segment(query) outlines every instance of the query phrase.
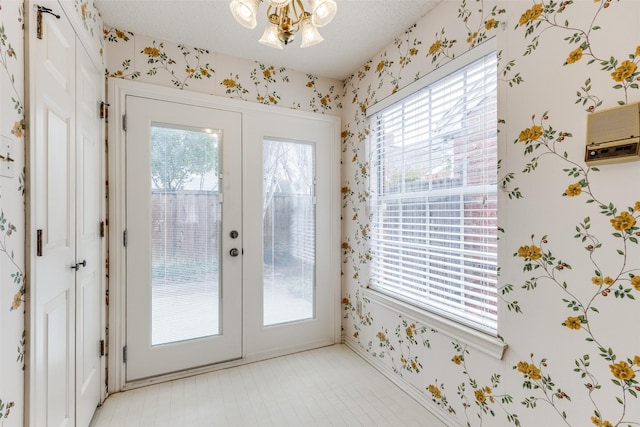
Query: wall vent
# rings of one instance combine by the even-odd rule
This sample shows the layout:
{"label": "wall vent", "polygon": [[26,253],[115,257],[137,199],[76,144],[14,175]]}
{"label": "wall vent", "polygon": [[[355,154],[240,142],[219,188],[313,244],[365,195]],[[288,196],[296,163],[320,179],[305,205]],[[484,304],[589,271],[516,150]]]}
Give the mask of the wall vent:
{"label": "wall vent", "polygon": [[590,165],[608,164],[640,160],[640,102],[603,110],[587,115],[587,137],[585,153],[585,162]]}

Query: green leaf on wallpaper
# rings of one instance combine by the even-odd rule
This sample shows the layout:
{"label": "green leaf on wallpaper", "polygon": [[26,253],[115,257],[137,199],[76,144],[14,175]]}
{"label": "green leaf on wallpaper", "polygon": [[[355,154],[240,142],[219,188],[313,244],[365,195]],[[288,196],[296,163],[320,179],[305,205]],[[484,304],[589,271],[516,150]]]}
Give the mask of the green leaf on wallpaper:
{"label": "green leaf on wallpaper", "polygon": [[624,255],[624,252],[622,250],[618,249],[617,252],[619,255]]}
{"label": "green leaf on wallpaper", "polygon": [[[624,404],[623,400],[619,397],[616,397],[616,399],[620,404],[624,405]],[[621,385],[619,381],[615,380],[612,380],[613,383],[619,386]]]}
{"label": "green leaf on wallpaper", "polygon": [[591,310],[597,313],[599,313],[599,310],[595,307],[590,307]]}
{"label": "green leaf on wallpaper", "polygon": [[605,349],[603,347],[599,347],[600,353],[601,351],[601,356],[605,358],[605,360],[613,362],[615,362],[616,358],[616,357],[611,348]]}
{"label": "green leaf on wallpaper", "polygon": [[612,233],[612,235],[615,237],[620,238],[623,236],[619,233]]}
{"label": "green leaf on wallpaper", "polygon": [[630,237],[629,240],[634,243],[638,244],[638,239],[634,237]]}
{"label": "green leaf on wallpaper", "polygon": [[637,398],[637,395],[634,389],[629,388],[628,390],[630,394],[636,398]]}

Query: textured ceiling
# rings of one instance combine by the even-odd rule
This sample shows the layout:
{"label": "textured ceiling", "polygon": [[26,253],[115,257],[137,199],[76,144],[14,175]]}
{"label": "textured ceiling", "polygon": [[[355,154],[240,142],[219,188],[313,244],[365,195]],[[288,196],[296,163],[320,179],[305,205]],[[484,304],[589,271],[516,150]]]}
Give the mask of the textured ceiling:
{"label": "textured ceiling", "polygon": [[[343,80],[356,71],[367,61],[372,58],[423,16],[441,0],[337,0],[338,10],[334,21],[319,30],[326,41],[301,50],[299,39],[282,50],[270,48],[258,43],[264,29],[267,7],[264,0],[260,7],[258,26],[252,30],[246,29],[234,21],[229,9],[230,0],[96,0],[95,4],[101,13],[106,25],[139,34],[235,56],[331,78]],[[303,0],[304,5],[308,5],[307,0]]]}

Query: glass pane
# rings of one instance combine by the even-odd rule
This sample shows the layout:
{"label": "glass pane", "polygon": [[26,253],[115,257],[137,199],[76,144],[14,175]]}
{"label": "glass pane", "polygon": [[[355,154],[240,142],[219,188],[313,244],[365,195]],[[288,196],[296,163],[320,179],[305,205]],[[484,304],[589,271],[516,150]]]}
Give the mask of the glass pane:
{"label": "glass pane", "polygon": [[314,318],[315,260],[314,150],[311,144],[265,140],[263,148],[263,211],[264,261],[263,265],[264,289],[264,326]]}
{"label": "glass pane", "polygon": [[218,158],[220,137],[219,133],[204,129],[177,128],[155,123],[151,127],[151,183],[152,311],[152,345],[157,345],[215,335],[219,333],[219,239],[221,220],[221,210],[218,198]]}

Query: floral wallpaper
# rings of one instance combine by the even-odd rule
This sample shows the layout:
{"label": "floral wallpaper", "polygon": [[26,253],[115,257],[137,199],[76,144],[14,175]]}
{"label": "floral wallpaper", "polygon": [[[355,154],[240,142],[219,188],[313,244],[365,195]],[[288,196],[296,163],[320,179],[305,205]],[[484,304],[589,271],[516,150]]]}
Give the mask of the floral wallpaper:
{"label": "floral wallpaper", "polygon": [[342,82],[269,64],[244,60],[204,49],[177,44],[164,40],[158,40],[123,29],[105,27],[103,31],[107,54],[107,76],[126,79],[247,101],[333,115],[340,115],[342,107]]}
{"label": "floral wallpaper", "polygon": [[[11,144],[14,173],[13,177],[0,176],[0,327],[2,339],[0,341],[0,426],[21,426],[23,421],[24,353],[25,344],[24,327],[24,165],[24,132],[25,128],[24,109],[24,41],[23,37],[24,19],[24,6],[22,2],[1,0],[0,5],[0,137],[2,144],[0,154],[6,155],[5,143]],[[2,167],[6,160],[0,160]]]}
{"label": "floral wallpaper", "polygon": [[[24,251],[25,245],[25,161],[24,154],[25,146],[24,133],[28,123],[24,114],[25,96],[25,51],[24,44],[25,2],[14,0],[0,0],[0,137],[3,151],[5,143],[11,143],[14,172],[13,177],[0,176],[0,328],[1,332],[0,349],[0,427],[22,426],[24,422],[24,362],[26,338],[24,317],[26,300]],[[101,32],[92,38],[96,28],[102,28],[102,21],[93,2],[65,0],[69,10],[76,10],[86,32],[83,36],[92,40],[98,51],[102,42]]]}
{"label": "floral wallpaper", "polygon": [[[640,186],[640,162],[589,167],[584,161],[587,115],[604,109],[640,101],[640,37],[635,30],[640,20],[640,3],[630,0],[560,1],[500,1],[460,0],[444,1],[345,81],[343,108],[343,328],[345,341],[383,370],[388,370],[437,413],[446,425],[489,426],[631,426],[640,424],[640,344],[635,327],[640,320]],[[486,354],[480,346],[384,305],[367,286],[369,223],[367,207],[369,163],[365,149],[370,129],[364,114],[367,107],[494,36],[498,47],[499,109],[499,232],[499,339],[508,346],[502,359]]]}
{"label": "floral wallpaper", "polygon": [[[587,115],[608,108],[640,101],[640,38],[634,30],[640,23],[640,3],[633,0],[522,0],[508,1],[460,0],[444,1],[343,82],[262,63],[248,61],[132,33],[135,29],[103,28],[93,2],[74,0],[73,4],[88,34],[106,59],[106,75],[265,104],[342,116],[343,326],[345,341],[420,397],[448,425],[489,426],[632,426],[640,424],[639,384],[640,346],[635,327],[640,321],[640,247],[640,188],[640,162],[590,167],[584,163],[585,125]],[[499,203],[499,338],[508,346],[502,360],[488,354],[475,344],[380,303],[367,287],[369,221],[367,208],[369,163],[365,151],[370,129],[365,116],[366,108],[492,37],[496,37],[499,61]],[[0,426],[22,425],[24,324],[24,157],[24,80],[23,1],[0,0],[0,135],[14,143],[16,178],[0,178]]]}

